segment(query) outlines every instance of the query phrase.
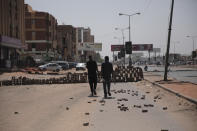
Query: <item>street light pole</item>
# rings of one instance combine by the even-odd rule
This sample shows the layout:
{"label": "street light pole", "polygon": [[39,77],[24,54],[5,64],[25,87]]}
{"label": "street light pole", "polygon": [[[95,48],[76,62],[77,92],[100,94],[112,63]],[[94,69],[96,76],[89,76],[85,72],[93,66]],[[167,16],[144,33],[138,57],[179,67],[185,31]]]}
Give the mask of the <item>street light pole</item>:
{"label": "street light pole", "polygon": [[197,36],[188,36],[190,35],[186,36],[186,37],[190,38],[188,37],[192,38],[193,44],[193,50],[191,51],[194,51],[194,44],[195,44],[194,40]]}
{"label": "street light pole", "polygon": [[[120,41],[121,38],[115,36],[114,39],[118,39],[118,44],[122,43]],[[114,64],[114,59],[115,55],[114,54],[114,50],[113,53],[113,62]]]}
{"label": "street light pole", "polygon": [[[194,40],[197,36],[185,36],[188,37],[192,38],[193,43],[193,47],[192,52],[195,50],[194,47],[195,49],[194,44],[195,44]],[[194,65],[194,58],[192,58],[193,63]]]}
{"label": "street light pole", "polygon": [[131,41],[131,36],[130,33],[131,35],[130,28],[130,14],[129,16],[129,41]]}
{"label": "street light pole", "polygon": [[[129,42],[131,42],[131,49],[132,47],[131,36],[131,32],[130,21],[130,17],[136,15],[140,15],[141,13],[139,11],[138,13],[130,14],[132,15],[127,14],[119,13],[119,16],[124,15],[129,17]],[[131,54],[129,54],[129,60],[131,60]],[[131,63],[133,62],[129,62],[129,64]]]}
{"label": "street light pole", "polygon": [[124,67],[125,65],[125,50],[124,37],[125,39],[124,34],[124,30],[129,28],[121,28],[123,29],[119,28],[115,28],[115,30],[120,30],[122,34],[123,39],[123,43],[124,53],[123,51],[124,55]]}

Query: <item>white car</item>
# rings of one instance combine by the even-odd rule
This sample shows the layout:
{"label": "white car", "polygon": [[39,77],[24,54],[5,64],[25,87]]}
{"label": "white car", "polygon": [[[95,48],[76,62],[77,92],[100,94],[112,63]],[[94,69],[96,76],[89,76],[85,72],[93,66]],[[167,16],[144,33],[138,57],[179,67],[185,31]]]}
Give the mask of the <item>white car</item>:
{"label": "white car", "polygon": [[39,69],[45,71],[46,70],[59,72],[61,69],[62,71],[62,67],[59,65],[55,63],[49,63],[42,65],[38,67]]}
{"label": "white car", "polygon": [[86,64],[84,63],[77,63],[76,67],[76,71],[81,70],[86,70]]}
{"label": "white car", "polygon": [[55,63],[61,66],[63,70],[65,70],[69,69],[69,65],[68,62],[64,61],[53,61],[50,63]]}

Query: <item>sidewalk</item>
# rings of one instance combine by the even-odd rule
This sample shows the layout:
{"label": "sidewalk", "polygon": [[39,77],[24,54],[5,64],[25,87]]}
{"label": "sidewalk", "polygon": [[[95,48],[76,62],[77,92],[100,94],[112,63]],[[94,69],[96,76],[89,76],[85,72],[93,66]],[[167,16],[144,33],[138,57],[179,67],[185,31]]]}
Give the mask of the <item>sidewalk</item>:
{"label": "sidewalk", "polygon": [[163,81],[163,76],[153,74],[153,73],[148,72],[144,72],[144,79],[158,86],[175,94],[178,96],[182,97],[196,104],[197,104],[197,85],[192,83],[186,82],[177,81],[176,79],[169,78],[168,77],[169,81]]}

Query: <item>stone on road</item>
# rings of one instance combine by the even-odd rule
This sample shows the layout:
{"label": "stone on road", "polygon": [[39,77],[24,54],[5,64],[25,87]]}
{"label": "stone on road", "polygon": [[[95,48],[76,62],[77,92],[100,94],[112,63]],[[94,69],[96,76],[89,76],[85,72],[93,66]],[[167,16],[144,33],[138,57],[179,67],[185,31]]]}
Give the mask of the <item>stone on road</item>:
{"label": "stone on road", "polygon": [[102,84],[98,84],[97,91],[97,96],[90,97],[89,83],[79,84],[44,85],[14,86],[0,87],[0,131],[77,131],[75,130],[84,131],[139,131],[147,130],[150,131],[163,131],[167,130],[172,131],[197,131],[197,110],[195,105],[164,90],[154,86],[144,81],[134,83],[117,83],[111,85],[111,89],[112,96],[104,100],[103,93]]}

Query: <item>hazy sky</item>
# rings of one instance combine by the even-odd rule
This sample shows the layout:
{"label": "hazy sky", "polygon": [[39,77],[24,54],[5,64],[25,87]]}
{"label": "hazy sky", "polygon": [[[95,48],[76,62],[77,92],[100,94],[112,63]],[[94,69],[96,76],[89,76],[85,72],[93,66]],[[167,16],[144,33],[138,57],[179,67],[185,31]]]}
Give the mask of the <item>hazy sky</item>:
{"label": "hazy sky", "polygon": [[[101,53],[102,56],[108,55],[112,56],[111,49],[111,44],[122,44],[122,35],[120,30],[115,30],[116,27],[121,28],[127,28],[129,24],[129,18],[126,16],[119,16],[118,13],[132,14],[138,12],[142,15],[136,15],[131,18],[131,37],[133,44],[148,44],[152,43],[154,48],[161,48],[161,56],[166,52],[167,38],[169,19],[171,0],[24,0],[27,4],[31,5],[34,10],[49,12],[51,14],[58,20],[58,24],[72,25],[75,27],[90,27],[92,32],[91,32],[95,37],[95,42],[103,42],[103,50]],[[190,54],[193,47],[192,39],[185,36],[189,35],[197,36],[197,0],[175,0],[172,31],[171,44],[170,52],[174,53],[174,43],[175,45],[175,53]],[[124,31],[126,42],[128,39],[128,29]],[[197,47],[197,37],[195,39],[195,50]],[[120,39],[114,39],[114,37],[118,37]]]}

